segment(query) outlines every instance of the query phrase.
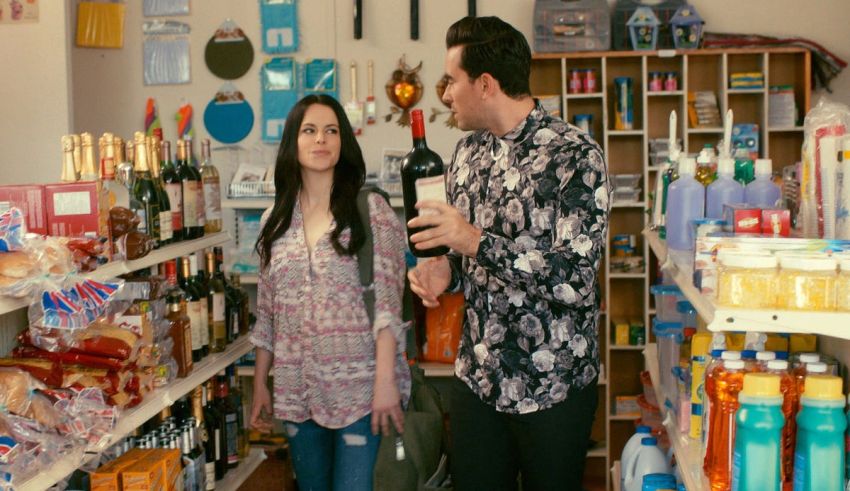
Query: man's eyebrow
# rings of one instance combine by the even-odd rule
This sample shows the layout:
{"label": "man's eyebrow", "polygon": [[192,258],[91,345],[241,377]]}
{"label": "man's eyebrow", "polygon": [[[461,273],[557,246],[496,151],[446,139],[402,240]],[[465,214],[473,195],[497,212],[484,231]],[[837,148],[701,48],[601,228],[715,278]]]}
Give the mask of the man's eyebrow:
{"label": "man's eyebrow", "polygon": [[453,77],[446,73],[442,76],[447,80],[454,80]]}

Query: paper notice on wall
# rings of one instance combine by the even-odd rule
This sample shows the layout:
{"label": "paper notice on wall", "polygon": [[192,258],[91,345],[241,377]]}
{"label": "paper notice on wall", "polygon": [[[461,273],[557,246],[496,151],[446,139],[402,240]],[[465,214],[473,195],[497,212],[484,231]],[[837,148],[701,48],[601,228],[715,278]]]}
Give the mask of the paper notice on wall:
{"label": "paper notice on wall", "polygon": [[39,0],[0,0],[0,24],[10,24],[30,22],[38,22],[39,4]]}

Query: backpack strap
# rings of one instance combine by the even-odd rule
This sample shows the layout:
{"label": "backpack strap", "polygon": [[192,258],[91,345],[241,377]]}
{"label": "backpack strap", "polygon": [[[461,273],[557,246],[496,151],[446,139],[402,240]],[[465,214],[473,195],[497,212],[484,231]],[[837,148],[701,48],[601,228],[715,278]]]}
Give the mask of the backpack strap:
{"label": "backpack strap", "polygon": [[374,263],[374,240],[371,225],[368,198],[371,193],[376,193],[382,196],[389,204],[389,196],[382,190],[373,186],[363,186],[358,193],[356,204],[360,220],[363,225],[365,239],[363,244],[357,252],[357,256],[360,278],[360,282],[363,287],[363,297],[370,323],[374,324],[375,316]]}

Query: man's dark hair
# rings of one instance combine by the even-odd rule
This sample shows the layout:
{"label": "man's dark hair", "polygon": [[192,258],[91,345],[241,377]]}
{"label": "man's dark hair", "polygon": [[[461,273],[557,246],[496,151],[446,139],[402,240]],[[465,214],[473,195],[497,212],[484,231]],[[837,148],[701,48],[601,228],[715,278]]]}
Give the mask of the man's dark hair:
{"label": "man's dark hair", "polygon": [[504,93],[513,98],[530,95],[529,81],[531,58],[531,50],[523,34],[514,27],[495,16],[489,17],[464,17],[449,27],[446,37],[447,49],[457,46],[463,46],[460,66],[472,79],[476,79],[484,73],[488,73],[499,82]]}

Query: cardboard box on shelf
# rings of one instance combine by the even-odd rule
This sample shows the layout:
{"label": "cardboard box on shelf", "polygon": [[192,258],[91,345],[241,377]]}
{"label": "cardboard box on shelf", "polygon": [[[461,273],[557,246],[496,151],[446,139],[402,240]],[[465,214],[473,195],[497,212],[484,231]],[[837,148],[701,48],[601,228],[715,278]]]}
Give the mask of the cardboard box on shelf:
{"label": "cardboard box on shelf", "polygon": [[96,237],[101,236],[108,237],[108,220],[100,213],[103,208],[100,201],[103,197],[100,191],[98,182],[93,181],[82,181],[73,183],[47,184],[45,188],[48,234],[55,236],[67,236],[71,237],[80,236]]}
{"label": "cardboard box on shelf", "polygon": [[46,209],[45,202],[45,185],[9,185],[0,187],[0,213],[9,208],[14,207],[20,208],[25,218],[27,232],[43,235],[48,235],[48,230]]}
{"label": "cardboard box on shelf", "polygon": [[623,395],[621,396],[615,396],[615,414],[619,416],[635,416],[636,418],[640,417],[640,408],[637,402],[637,395]]}

